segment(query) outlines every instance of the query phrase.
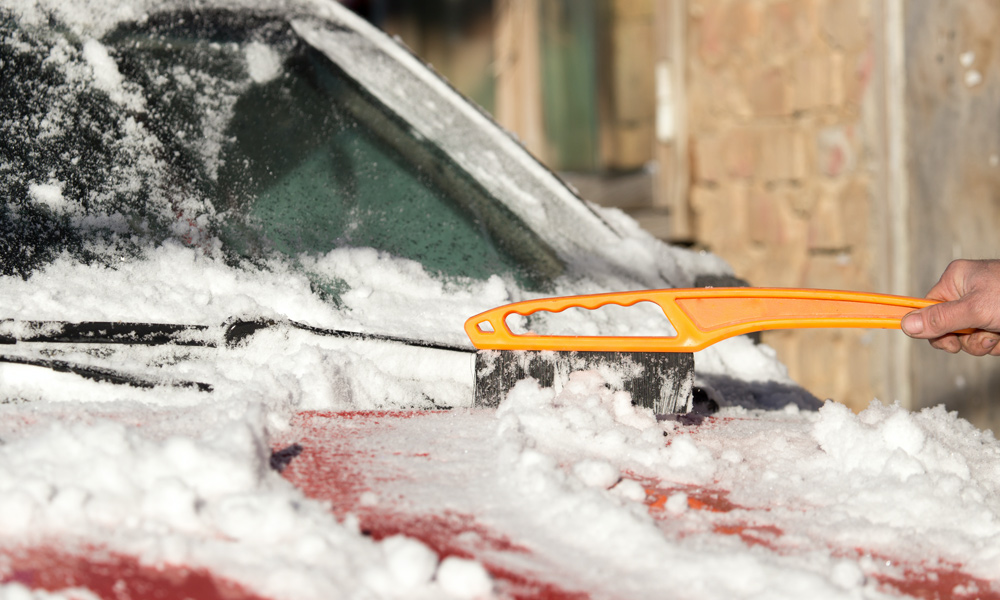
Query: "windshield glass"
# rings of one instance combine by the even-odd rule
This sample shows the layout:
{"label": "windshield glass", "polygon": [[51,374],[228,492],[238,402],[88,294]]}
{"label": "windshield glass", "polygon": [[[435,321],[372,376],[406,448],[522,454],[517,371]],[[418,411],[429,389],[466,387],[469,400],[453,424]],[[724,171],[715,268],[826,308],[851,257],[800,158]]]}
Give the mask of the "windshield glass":
{"label": "windshield glass", "polygon": [[[24,174],[23,209],[34,211],[39,246],[67,246],[65,242],[47,244],[46,239],[99,238],[119,251],[137,239],[177,237],[190,244],[208,245],[219,239],[227,252],[244,257],[319,255],[341,247],[368,247],[418,261],[431,273],[484,279],[496,273],[509,275],[528,288],[542,288],[564,269],[554,253],[515,216],[430,141],[421,138],[350,79],[321,53],[301,41],[285,22],[242,13],[214,12],[153,17],[141,23],[118,28],[97,43],[17,35],[37,42],[40,51],[64,46],[92,68],[93,89],[53,100],[68,109],[103,101],[104,111],[94,109],[84,124],[93,137],[85,145],[71,135],[61,135],[65,147],[74,145],[90,180],[86,189],[76,189],[66,181],[79,176],[68,169]],[[64,204],[77,204],[74,210],[54,210],[38,200],[49,180]],[[52,112],[41,104],[25,107],[26,112]],[[22,44],[6,47],[7,54],[24,53]]]}

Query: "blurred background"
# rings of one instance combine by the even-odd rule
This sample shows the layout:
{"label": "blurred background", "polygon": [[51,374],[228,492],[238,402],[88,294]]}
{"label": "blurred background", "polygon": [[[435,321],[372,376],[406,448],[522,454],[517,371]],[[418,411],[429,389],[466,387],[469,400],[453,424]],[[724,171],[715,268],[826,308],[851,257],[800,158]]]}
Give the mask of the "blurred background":
{"label": "blurred background", "polygon": [[[1000,257],[1000,3],[990,0],[420,0],[344,1],[354,10],[399,39],[518,137],[525,146],[593,202],[625,210],[663,241],[718,253],[754,286],[829,288],[923,296],[952,259]],[[916,409],[941,403],[983,428],[1000,426],[1000,359],[947,355],[894,331],[816,330],[765,333],[763,341],[775,348],[795,379],[820,398],[832,398],[861,410],[874,398]]]}

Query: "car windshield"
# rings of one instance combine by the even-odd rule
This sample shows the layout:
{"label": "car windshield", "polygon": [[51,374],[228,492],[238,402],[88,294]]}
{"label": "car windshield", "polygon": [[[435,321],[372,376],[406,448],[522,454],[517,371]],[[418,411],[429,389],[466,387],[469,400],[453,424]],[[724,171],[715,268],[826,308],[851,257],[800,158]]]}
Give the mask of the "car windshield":
{"label": "car windshield", "polygon": [[[17,108],[4,125],[4,148],[14,158],[3,170],[6,202],[0,218],[5,249],[3,272],[25,274],[45,257],[66,249],[91,256],[111,246],[118,255],[136,245],[173,237],[191,244],[210,245],[217,239],[234,256],[256,259],[278,253],[294,258],[322,254],[341,247],[369,247],[419,262],[432,274],[484,279],[495,273],[510,275],[522,286],[540,289],[562,272],[563,264],[543,241],[430,140],[424,139],[354,82],[327,57],[298,38],[288,23],[257,15],[216,11],[209,14],[163,15],[118,28],[97,42],[76,40],[72,36],[16,30],[10,17],[4,19],[7,34],[0,59],[17,70],[14,80],[4,82],[0,95]],[[90,90],[73,81],[84,77],[73,60],[94,73]],[[17,236],[28,237],[33,249],[16,250]],[[54,70],[52,55],[66,55]]]}

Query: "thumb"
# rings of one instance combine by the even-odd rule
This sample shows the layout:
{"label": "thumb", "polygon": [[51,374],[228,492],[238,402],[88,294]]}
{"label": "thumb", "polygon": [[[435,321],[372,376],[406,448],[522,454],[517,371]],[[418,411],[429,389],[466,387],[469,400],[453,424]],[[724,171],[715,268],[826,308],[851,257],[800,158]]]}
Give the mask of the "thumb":
{"label": "thumb", "polygon": [[957,300],[932,305],[909,313],[902,318],[901,327],[906,334],[912,337],[924,339],[933,339],[958,330],[976,327],[975,318],[969,301]]}

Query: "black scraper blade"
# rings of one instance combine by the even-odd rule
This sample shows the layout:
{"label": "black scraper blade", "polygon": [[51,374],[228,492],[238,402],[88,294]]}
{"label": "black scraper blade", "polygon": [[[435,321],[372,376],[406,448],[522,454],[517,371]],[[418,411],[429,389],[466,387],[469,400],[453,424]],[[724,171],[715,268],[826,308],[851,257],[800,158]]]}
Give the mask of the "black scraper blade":
{"label": "black scraper blade", "polygon": [[688,412],[691,408],[694,379],[694,358],[692,353],[662,352],[592,352],[570,351],[492,350],[481,350],[476,354],[475,407],[497,407],[518,381],[529,377],[537,380],[542,387],[553,387],[558,390],[568,381],[571,372],[587,370],[595,370],[604,375],[605,381],[613,389],[631,393],[633,404],[652,409],[657,415]]}

